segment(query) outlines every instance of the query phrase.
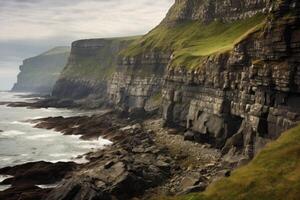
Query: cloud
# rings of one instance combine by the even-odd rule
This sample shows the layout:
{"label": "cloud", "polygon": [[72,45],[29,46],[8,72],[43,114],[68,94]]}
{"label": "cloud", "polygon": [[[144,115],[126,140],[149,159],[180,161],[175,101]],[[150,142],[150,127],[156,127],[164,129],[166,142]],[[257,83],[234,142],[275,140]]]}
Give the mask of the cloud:
{"label": "cloud", "polygon": [[1,0],[0,13],[0,21],[1,27],[6,27],[0,31],[0,40],[33,39],[42,39],[50,37],[56,37],[59,35],[71,36],[79,38],[94,37],[107,37],[123,35],[141,34],[146,32],[159,23],[166,13],[168,9],[174,0],[162,0],[158,1],[148,0],[76,0],[69,1],[53,0],[13,0],[9,1]]}
{"label": "cloud", "polygon": [[[23,59],[29,57],[34,56],[55,46],[60,45],[69,45],[72,41],[85,38],[97,38],[136,35],[143,34],[155,27],[163,18],[175,0],[161,0],[157,1],[149,0],[51,0],[0,0],[0,79],[5,72],[1,69],[9,67],[17,69]],[[7,66],[2,66],[4,62]]]}

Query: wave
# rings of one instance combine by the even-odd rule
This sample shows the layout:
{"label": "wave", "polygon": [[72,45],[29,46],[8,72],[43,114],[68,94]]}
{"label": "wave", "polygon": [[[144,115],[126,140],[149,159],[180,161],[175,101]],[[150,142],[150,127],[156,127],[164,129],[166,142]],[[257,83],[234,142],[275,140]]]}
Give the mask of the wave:
{"label": "wave", "polygon": [[65,157],[69,155],[70,154],[60,153],[55,153],[53,154],[49,154],[50,157]]}
{"label": "wave", "polygon": [[43,116],[38,116],[30,118],[33,120],[37,119],[46,118]]}
{"label": "wave", "polygon": [[29,122],[15,121],[11,122],[10,123],[10,124],[14,124],[23,125],[32,126],[33,124]]}
{"label": "wave", "polygon": [[58,184],[50,184],[46,185],[35,185],[38,187],[42,189],[49,189],[54,188],[58,186]]}
{"label": "wave", "polygon": [[40,139],[47,138],[57,137],[57,135],[50,133],[52,134],[42,134],[29,136],[25,137],[26,139],[31,140],[36,140]]}
{"label": "wave", "polygon": [[0,182],[1,182],[9,178],[12,178],[14,176],[6,175],[0,175]]}
{"label": "wave", "polygon": [[0,185],[0,191],[3,191],[8,189],[11,188],[11,185]]}
{"label": "wave", "polygon": [[23,135],[27,133],[17,130],[8,130],[10,131],[5,131],[1,133],[0,134],[2,136],[10,137]]}

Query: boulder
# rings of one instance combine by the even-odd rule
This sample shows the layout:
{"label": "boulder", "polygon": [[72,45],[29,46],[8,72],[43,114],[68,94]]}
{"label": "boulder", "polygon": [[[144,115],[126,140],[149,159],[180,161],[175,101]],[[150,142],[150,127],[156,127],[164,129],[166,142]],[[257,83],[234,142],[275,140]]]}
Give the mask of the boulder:
{"label": "boulder", "polygon": [[194,141],[195,139],[195,133],[192,131],[188,131],[184,133],[184,140],[189,141]]}
{"label": "boulder", "polygon": [[192,186],[185,188],[184,189],[182,192],[178,193],[178,195],[185,195],[190,193],[201,192],[202,192],[206,189],[207,185],[208,184],[202,183],[197,184],[199,185]]}

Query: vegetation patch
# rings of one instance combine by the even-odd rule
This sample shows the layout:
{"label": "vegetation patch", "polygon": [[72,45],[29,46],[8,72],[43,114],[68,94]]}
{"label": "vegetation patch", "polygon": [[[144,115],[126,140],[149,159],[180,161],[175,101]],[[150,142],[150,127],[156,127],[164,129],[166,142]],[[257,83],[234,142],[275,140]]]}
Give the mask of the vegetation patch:
{"label": "vegetation patch", "polygon": [[116,65],[109,57],[107,58],[106,62],[102,62],[98,59],[95,57],[87,57],[85,58],[76,58],[76,60],[73,64],[69,64],[65,70],[64,69],[63,75],[72,78],[81,78],[91,80],[103,80],[112,76],[110,75],[115,71]]}
{"label": "vegetation patch", "polygon": [[185,200],[277,200],[281,199],[298,200],[300,196],[300,125],[286,132],[276,141],[272,142],[247,165],[236,170],[232,174],[229,178],[224,178],[208,187],[206,191],[202,193],[172,198],[159,198],[162,199]]}
{"label": "vegetation patch", "polygon": [[243,20],[239,20],[231,23],[224,23],[220,21],[216,21],[209,24],[205,24],[199,21],[193,21],[183,22],[171,27],[167,25],[162,24],[150,32],[148,34],[132,43],[129,47],[121,52],[121,55],[126,56],[135,56],[148,51],[154,51],[158,50],[163,52],[172,51],[174,56],[172,60],[172,67],[183,67],[194,68],[203,58],[216,53],[231,50],[234,46],[237,43],[250,34],[260,29],[264,23],[263,23],[266,16],[262,14],[259,14],[251,18]]}
{"label": "vegetation patch", "polygon": [[[116,69],[118,63],[117,56],[119,52],[119,48],[122,48],[140,36],[133,36],[135,37],[112,38],[108,38],[104,40],[103,45],[105,46],[96,48],[91,46],[89,50],[92,53],[84,54],[80,54],[71,55],[74,57],[69,62],[63,72],[63,76],[70,78],[77,78],[97,81],[101,81],[106,80],[112,76]],[[84,40],[81,42],[85,42]]]}

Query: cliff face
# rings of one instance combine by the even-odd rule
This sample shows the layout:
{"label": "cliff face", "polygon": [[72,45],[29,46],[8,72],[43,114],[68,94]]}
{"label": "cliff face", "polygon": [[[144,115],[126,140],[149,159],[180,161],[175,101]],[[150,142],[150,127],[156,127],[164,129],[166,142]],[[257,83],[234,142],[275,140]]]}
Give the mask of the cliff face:
{"label": "cliff face", "polygon": [[58,78],[60,73],[65,65],[69,56],[70,51],[70,47],[56,47],[42,54],[32,58],[27,59],[23,61],[23,65],[20,66],[20,71],[17,82],[12,89],[12,91],[25,92],[46,93],[50,93],[52,90],[54,85]]}
{"label": "cliff face", "polygon": [[270,13],[263,28],[256,30],[234,46],[233,50],[208,56],[198,63],[199,67],[193,70],[187,70],[186,67],[175,68],[170,65],[166,73],[163,89],[163,116],[167,124],[185,126],[190,132],[186,133],[187,138],[201,142],[207,142],[223,149],[223,153],[232,156],[242,154],[246,159],[251,158],[262,148],[267,141],[277,138],[281,132],[295,125],[300,119],[300,81],[299,67],[300,33],[299,25],[300,21],[300,5],[298,1],[277,1],[269,8]]}
{"label": "cliff face", "polygon": [[[119,105],[126,110],[131,110],[136,108],[150,110],[157,107],[160,102],[159,100],[153,103],[153,99],[160,99],[161,95],[164,72],[167,66],[175,64],[179,66],[184,63],[190,66],[194,65],[198,65],[198,58],[202,59],[202,54],[206,54],[210,52],[214,52],[222,48],[230,48],[234,40],[240,37],[259,23],[264,17],[254,15],[266,12],[265,8],[267,3],[264,1],[247,2],[248,8],[243,5],[239,4],[239,6],[229,1],[207,1],[181,0],[176,2],[160,25],[151,31],[146,35],[136,40],[125,49],[121,51],[119,66],[117,71],[109,85],[109,99],[115,104]],[[220,19],[222,14],[235,10],[230,17],[221,18],[224,20],[231,21],[240,20],[235,23],[223,23]],[[216,47],[209,48],[211,43],[217,44]],[[194,44],[200,44],[199,48]],[[217,40],[213,39],[216,34]],[[203,43],[204,40],[207,44]]]}
{"label": "cliff face", "polygon": [[109,83],[109,87],[108,92],[109,98],[112,103],[120,107],[122,110],[131,111],[134,109],[147,110],[151,110],[157,108],[159,103],[159,99],[163,78],[164,70],[169,60],[170,54],[166,53],[158,52],[146,52],[146,53],[133,57],[125,57],[121,58],[117,70],[112,79]]}
{"label": "cliff face", "polygon": [[[123,51],[123,61],[120,66],[126,71],[115,74],[114,78],[110,85],[110,97],[116,103],[123,102],[123,107],[145,107],[145,103],[157,93],[162,94],[162,113],[167,126],[184,126],[187,130],[186,139],[209,143],[223,151],[230,159],[235,158],[239,160],[250,159],[270,140],[277,138],[281,132],[295,125],[299,120],[300,109],[299,78],[299,1],[230,1],[218,0],[206,1],[178,0],[170,10],[166,17],[160,25]],[[128,71],[135,71],[153,69],[153,65],[167,70],[163,73],[148,73],[146,78],[142,79],[135,73],[124,76]]]}
{"label": "cliff face", "polygon": [[[161,135],[177,132],[162,128],[157,124],[156,134],[147,129],[147,123],[143,123],[145,130],[133,127],[140,125],[126,126],[120,133],[121,142],[104,151],[89,155],[92,161],[51,192],[47,199],[65,199],[72,197],[79,199],[106,198],[127,199],[135,195],[141,196],[145,190],[154,187],[170,188],[169,194],[175,192],[177,185],[193,184],[187,192],[204,190],[202,183],[206,181],[210,182],[218,174],[223,174],[228,178],[211,188],[206,199],[241,197],[247,192],[250,198],[258,192],[263,197],[277,197],[272,187],[261,188],[266,182],[261,180],[259,174],[272,184],[275,180],[281,195],[291,189],[282,185],[294,184],[295,166],[298,149],[293,142],[299,134],[283,137],[260,154],[246,170],[231,174],[227,170],[217,171],[219,167],[229,164],[230,168],[249,160],[262,149],[266,143],[279,137],[281,133],[300,122],[300,2],[296,0],[276,0],[272,1],[254,0],[177,0],[164,21],[148,34],[133,41],[103,39],[99,40],[86,40],[73,43],[71,56],[69,62],[55,88],[53,94],[59,97],[83,98],[90,94],[96,94],[120,109],[131,112],[149,110],[160,108],[165,127],[180,127],[186,130],[184,134],[185,139],[207,144],[195,150],[191,142],[181,147],[182,140],[175,142],[168,137],[162,144],[170,143],[169,150],[174,151],[175,157],[161,158],[166,149],[157,151]],[[216,161],[210,162],[205,167],[200,156],[192,162],[201,164],[194,168],[190,160],[182,166],[180,157],[185,157],[189,154],[207,154],[208,158],[214,157],[212,152],[207,150],[205,146],[212,146],[222,150],[223,156],[218,155]],[[171,180],[165,185],[159,180],[170,171]],[[180,153],[185,146],[189,150],[183,154]],[[289,174],[292,178],[287,179],[286,172],[294,172]],[[96,119],[96,123],[101,125],[103,120]],[[285,134],[294,134],[299,128]],[[215,195],[221,191],[225,196]],[[149,166],[149,170],[144,170],[145,166]],[[223,190],[227,185],[229,190]],[[110,115],[108,120],[114,119]],[[170,164],[176,161],[176,165]]]}
{"label": "cliff face", "polygon": [[162,23],[175,24],[182,21],[191,20],[199,20],[203,21],[207,23],[211,22],[215,20],[231,21],[248,18],[253,16],[258,13],[267,12],[267,8],[271,5],[271,0],[176,0],[175,4],[174,4],[165,18]]}
{"label": "cliff face", "polygon": [[119,51],[127,46],[131,42],[133,38],[114,38],[110,39],[92,39],[76,41],[72,44],[72,50],[68,62],[54,88],[52,95],[61,98],[71,98],[78,99],[86,97],[91,94],[95,94],[105,96],[107,89],[107,82],[115,71],[117,64],[117,56]]}
{"label": "cliff face", "polygon": [[53,92],[55,96],[63,97],[82,98],[92,93],[105,98],[117,108],[127,111],[161,109],[166,126],[182,126],[188,130],[185,135],[186,139],[209,143],[218,148],[231,158],[251,158],[264,146],[267,141],[277,138],[281,132],[293,126],[299,121],[300,107],[299,103],[300,97],[299,86],[300,82],[299,65],[300,40],[299,17],[299,2],[295,0],[276,1],[260,0],[207,0],[203,1],[187,0],[177,0],[161,24],[144,36],[134,40],[122,39],[106,39],[77,41],[73,43],[71,55],[68,63]]}

